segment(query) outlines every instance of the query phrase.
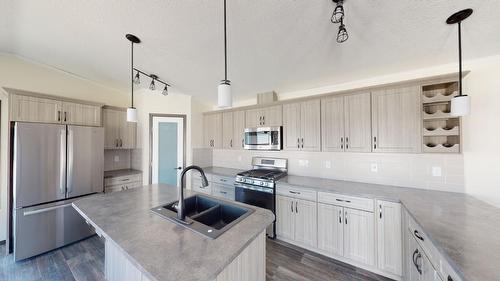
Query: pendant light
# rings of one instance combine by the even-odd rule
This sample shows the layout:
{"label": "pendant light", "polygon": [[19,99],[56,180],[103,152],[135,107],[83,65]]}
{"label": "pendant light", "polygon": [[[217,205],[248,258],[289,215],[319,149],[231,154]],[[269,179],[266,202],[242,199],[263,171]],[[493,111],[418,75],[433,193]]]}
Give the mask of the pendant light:
{"label": "pendant light", "polygon": [[134,103],[134,80],[140,81],[137,74],[137,79],[134,79],[134,75],[133,50],[134,43],[136,44],[141,42],[139,38],[134,35],[130,34],[126,34],[126,38],[131,42],[131,81],[130,79],[131,85],[131,105],[127,110],[127,121],[130,122],[137,122],[138,118],[137,114],[137,110],[134,106],[133,101]]}
{"label": "pendant light", "polygon": [[451,103],[451,115],[457,117],[468,115],[470,112],[470,97],[463,94],[462,88],[462,56],[461,33],[461,22],[467,18],[473,13],[473,9],[466,9],[455,13],[449,17],[446,21],[447,24],[458,24],[458,38],[459,60],[459,90],[458,95],[452,98]]}
{"label": "pendant light", "polygon": [[218,107],[221,108],[231,107],[232,105],[231,81],[227,79],[227,44],[226,17],[226,0],[224,0],[224,55],[225,73],[224,80],[221,81],[218,87]]}

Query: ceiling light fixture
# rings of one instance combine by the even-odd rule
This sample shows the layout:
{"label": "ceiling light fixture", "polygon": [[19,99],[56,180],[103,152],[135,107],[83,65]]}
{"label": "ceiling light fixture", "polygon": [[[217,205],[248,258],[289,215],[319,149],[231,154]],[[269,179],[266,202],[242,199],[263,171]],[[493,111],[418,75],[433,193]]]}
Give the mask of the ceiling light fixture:
{"label": "ceiling light fixture", "polygon": [[344,15],[343,0],[331,0],[336,3],[336,6],[334,10],[331,18],[331,22],[334,23],[339,23],[344,20]]}
{"label": "ceiling light fixture", "polygon": [[342,43],[346,41],[349,38],[347,30],[344,24],[345,11],[344,10],[343,4],[344,0],[332,0],[336,5],[331,18],[331,22],[334,23],[339,23],[340,25],[337,34],[336,40],[338,43]]}
{"label": "ceiling light fixture", "polygon": [[468,115],[470,112],[470,97],[463,94],[462,87],[462,55],[461,32],[461,22],[469,17],[473,13],[473,9],[466,9],[455,13],[449,17],[446,21],[447,24],[458,24],[458,41],[459,63],[459,90],[458,95],[453,97],[451,101],[451,115],[458,117]]}
{"label": "ceiling light fixture", "polygon": [[152,79],[150,84],[149,89],[153,91],[156,89],[155,82],[155,80],[159,77],[153,74],[150,75],[150,76]]}
{"label": "ceiling light fixture", "polygon": [[153,74],[149,74],[143,71],[136,68],[133,69],[136,71],[137,71],[137,73],[135,77],[134,82],[138,81],[139,82],[135,84],[140,84],[139,75],[143,75],[151,79],[151,80],[150,84],[148,88],[153,91],[156,90],[156,82],[157,82],[164,85],[164,87],[163,91],[165,91],[165,89],[168,93],[168,87],[171,87],[171,85],[161,80],[157,75]]}
{"label": "ceiling light fixture", "polygon": [[130,34],[126,34],[126,38],[131,42],[131,91],[131,105],[127,110],[127,121],[130,122],[137,122],[137,110],[134,106],[133,101],[134,103],[134,64],[133,60],[134,58],[133,54],[134,54],[133,50],[134,44],[137,44],[141,42],[139,38],[134,35]]}
{"label": "ceiling light fixture", "polygon": [[221,81],[218,87],[218,107],[222,108],[231,107],[232,105],[231,81],[227,79],[227,37],[226,14],[226,0],[224,0],[224,55],[225,73],[224,80]]}

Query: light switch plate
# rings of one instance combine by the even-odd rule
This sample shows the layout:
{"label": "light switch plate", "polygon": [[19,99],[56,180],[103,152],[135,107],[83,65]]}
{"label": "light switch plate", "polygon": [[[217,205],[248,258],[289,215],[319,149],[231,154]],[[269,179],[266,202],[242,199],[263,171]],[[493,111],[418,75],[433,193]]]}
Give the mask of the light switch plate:
{"label": "light switch plate", "polygon": [[378,171],[378,164],[376,163],[372,163],[371,166],[371,172],[377,173]]}
{"label": "light switch plate", "polygon": [[119,159],[119,155],[115,155],[114,158],[114,162],[119,162],[120,160]]}
{"label": "light switch plate", "polygon": [[437,177],[441,177],[442,175],[442,171],[441,167],[437,166],[433,167],[432,168],[432,176]]}

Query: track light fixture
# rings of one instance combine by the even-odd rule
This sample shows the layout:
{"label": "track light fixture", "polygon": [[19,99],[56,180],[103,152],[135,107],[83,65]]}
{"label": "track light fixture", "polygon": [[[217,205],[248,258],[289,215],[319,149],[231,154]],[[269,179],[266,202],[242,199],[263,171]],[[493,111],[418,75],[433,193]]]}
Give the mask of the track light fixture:
{"label": "track light fixture", "polygon": [[336,1],[334,0],[332,1],[337,3],[332,15],[331,20],[332,23],[339,23],[344,20],[344,15],[343,0],[338,0]]}
{"label": "track light fixture", "polygon": [[168,87],[171,87],[171,85],[161,80],[157,75],[153,74],[149,74],[136,68],[133,69],[137,72],[134,79],[134,83],[139,84],[140,84],[140,80],[138,76],[143,75],[151,79],[151,80],[150,84],[148,88],[151,90],[156,90],[156,82],[157,82],[164,85],[164,88],[162,92],[163,95],[168,95]]}
{"label": "track light fixture", "polygon": [[338,43],[342,43],[346,41],[349,38],[346,27],[345,28],[344,21],[345,13],[343,5],[344,0],[332,0],[336,5],[331,18],[331,22],[334,23],[340,23],[340,24],[337,35],[336,40]]}

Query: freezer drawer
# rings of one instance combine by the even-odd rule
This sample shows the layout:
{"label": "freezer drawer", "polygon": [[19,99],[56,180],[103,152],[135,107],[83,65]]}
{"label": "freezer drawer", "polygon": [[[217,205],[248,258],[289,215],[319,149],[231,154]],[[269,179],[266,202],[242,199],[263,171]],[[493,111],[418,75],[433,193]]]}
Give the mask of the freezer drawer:
{"label": "freezer drawer", "polygon": [[14,246],[14,256],[16,261],[40,254],[88,237],[94,234],[93,229],[87,225],[85,221],[71,205],[72,200],[65,200],[65,201],[33,207],[14,210],[15,225],[14,226],[15,237]]}

